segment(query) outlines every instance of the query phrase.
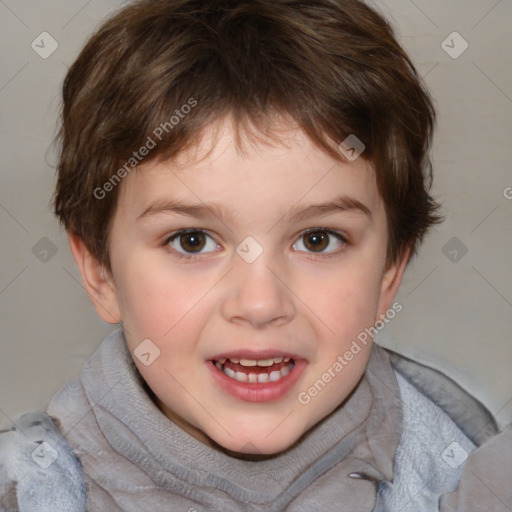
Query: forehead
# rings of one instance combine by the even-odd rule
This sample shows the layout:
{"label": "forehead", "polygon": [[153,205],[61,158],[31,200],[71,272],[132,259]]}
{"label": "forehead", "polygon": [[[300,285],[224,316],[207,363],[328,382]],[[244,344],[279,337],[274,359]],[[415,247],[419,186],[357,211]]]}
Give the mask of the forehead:
{"label": "forehead", "polygon": [[[319,204],[342,196],[353,202],[358,202],[377,214],[382,204],[377,189],[374,169],[368,161],[361,157],[353,162],[344,162],[335,159],[316,146],[303,131],[287,124],[281,124],[274,129],[272,138],[245,136],[240,142],[231,122],[225,120],[207,128],[193,147],[166,161],[152,161],[141,165],[122,182],[118,206],[123,216],[142,215],[151,205],[172,200],[206,205],[214,202],[227,210],[232,209],[235,214],[243,214],[245,210],[260,217],[275,216],[278,208],[282,214],[299,205]],[[250,208],[252,202],[260,208],[256,212]]]}

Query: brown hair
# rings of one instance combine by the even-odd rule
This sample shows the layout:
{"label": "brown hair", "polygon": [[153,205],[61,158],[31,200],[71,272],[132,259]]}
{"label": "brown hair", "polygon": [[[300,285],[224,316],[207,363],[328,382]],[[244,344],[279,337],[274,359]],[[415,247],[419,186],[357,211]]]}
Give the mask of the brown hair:
{"label": "brown hair", "polygon": [[69,71],[63,86],[62,124],[58,139],[61,146],[54,210],[66,228],[78,234],[95,257],[109,269],[108,234],[120,188],[115,186],[138,162],[133,152],[146,146],[144,163],[156,158],[169,158],[194,145],[203,129],[230,113],[238,129],[243,125],[262,126],[276,115],[292,119],[316,145],[340,160],[346,159],[336,146],[351,134],[365,144],[364,155],[376,168],[377,185],[385,204],[389,233],[387,259],[390,264],[410,245],[415,254],[429,226],[441,220],[436,202],[430,197],[431,171],[428,157],[435,117],[432,102],[409,58],[398,44],[388,23],[376,12],[358,0],[139,0],[116,13],[92,36]]}

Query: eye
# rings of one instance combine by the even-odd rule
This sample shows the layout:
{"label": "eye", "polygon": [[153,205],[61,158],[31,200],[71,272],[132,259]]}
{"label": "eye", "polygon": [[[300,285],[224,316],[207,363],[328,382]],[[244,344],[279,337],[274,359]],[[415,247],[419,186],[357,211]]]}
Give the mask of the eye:
{"label": "eye", "polygon": [[166,244],[170,245],[176,252],[183,254],[197,254],[214,251],[220,249],[219,245],[212,239],[212,237],[202,230],[183,230],[174,234],[167,240]]}
{"label": "eye", "polygon": [[302,234],[298,241],[293,246],[294,250],[318,253],[330,253],[342,247],[346,244],[346,239],[340,234],[331,230],[321,229],[317,229],[315,228]]}

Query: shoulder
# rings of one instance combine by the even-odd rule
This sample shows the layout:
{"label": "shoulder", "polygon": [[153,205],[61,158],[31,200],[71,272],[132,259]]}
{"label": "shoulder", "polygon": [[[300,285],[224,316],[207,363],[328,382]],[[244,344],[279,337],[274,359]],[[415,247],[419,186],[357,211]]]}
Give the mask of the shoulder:
{"label": "shoulder", "polygon": [[477,447],[495,438],[499,432],[493,417],[486,408],[453,381],[438,371],[388,351],[399,387],[403,413],[403,426],[400,444],[396,454],[393,483],[383,482],[379,490],[379,506],[376,510],[387,511],[406,509],[438,512],[441,496],[456,493],[463,477],[464,468],[474,455],[480,451]]}
{"label": "shoulder", "polygon": [[475,446],[443,411],[403,377],[400,373],[396,372],[402,402],[403,420],[401,440],[396,455],[392,482],[382,482],[379,491],[380,511],[409,510],[420,510],[424,512],[437,512],[439,499],[443,494],[453,491],[457,487],[461,472],[461,465]]}
{"label": "shoulder", "polygon": [[71,510],[78,512],[85,511],[86,496],[81,464],[73,449],[59,430],[55,421],[44,412],[32,412],[19,417],[12,428],[0,432],[0,511],[14,511],[37,510],[41,512],[63,512]]}
{"label": "shoulder", "polygon": [[396,374],[411,385],[407,389],[413,388],[443,411],[472,442],[478,446],[500,432],[494,417],[482,403],[472,396],[453,380],[441,372],[411,359],[386,349]]}

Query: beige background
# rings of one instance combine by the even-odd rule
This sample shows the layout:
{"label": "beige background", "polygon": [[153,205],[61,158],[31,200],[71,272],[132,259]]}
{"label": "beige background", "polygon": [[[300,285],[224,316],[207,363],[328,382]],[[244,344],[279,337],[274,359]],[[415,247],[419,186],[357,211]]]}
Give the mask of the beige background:
{"label": "beige background", "polygon": [[[508,0],[393,0],[373,2],[387,15],[434,96],[440,113],[434,151],[435,193],[443,203],[447,221],[429,236],[419,259],[408,269],[398,300],[405,306],[380,337],[381,343],[443,370],[484,402],[503,424],[512,420],[512,232],[509,225],[512,218],[512,73],[512,40],[509,29],[512,22],[512,3]],[[82,287],[64,235],[48,208],[54,184],[54,153],[49,147],[56,130],[60,88],[63,77],[88,35],[105,16],[121,5],[121,1],[79,0],[0,0],[1,77],[0,81],[1,137],[2,155],[0,201],[1,248],[0,289],[1,339],[0,374],[0,424],[30,410],[42,408],[53,393],[69,380],[78,376],[81,367],[112,327],[99,321]],[[39,43],[38,52],[50,51],[53,42],[41,32],[48,32],[59,47],[44,60],[30,45]],[[467,41],[468,49],[456,58],[464,46]]]}

